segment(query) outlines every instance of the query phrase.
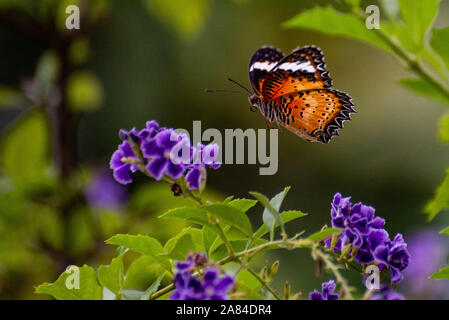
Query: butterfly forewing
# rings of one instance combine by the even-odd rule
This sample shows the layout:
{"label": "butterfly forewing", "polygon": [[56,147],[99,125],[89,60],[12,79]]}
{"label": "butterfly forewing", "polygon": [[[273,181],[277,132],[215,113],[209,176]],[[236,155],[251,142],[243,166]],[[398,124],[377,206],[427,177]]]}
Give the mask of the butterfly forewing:
{"label": "butterfly forewing", "polygon": [[252,57],[249,64],[249,76],[251,85],[256,94],[261,95],[263,83],[269,73],[277,64],[284,56],[282,52],[274,47],[264,46],[255,52]]}

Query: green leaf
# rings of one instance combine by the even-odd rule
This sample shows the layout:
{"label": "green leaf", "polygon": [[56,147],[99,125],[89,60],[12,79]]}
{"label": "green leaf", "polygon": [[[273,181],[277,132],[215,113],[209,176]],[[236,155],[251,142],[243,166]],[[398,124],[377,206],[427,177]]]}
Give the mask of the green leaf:
{"label": "green leaf", "polygon": [[150,297],[159,287],[164,275],[162,275],[149,286],[147,290],[143,291],[135,290],[123,290],[119,293],[123,296],[124,300],[149,300]]}
{"label": "green leaf", "polygon": [[249,288],[250,289],[256,292],[261,289],[262,285],[258,279],[255,276],[245,269],[242,269],[238,274],[236,278],[237,282],[239,282],[243,284]]}
{"label": "green leaf", "polygon": [[433,279],[449,279],[449,266],[448,266],[441,269],[437,272],[431,275],[430,278]]}
{"label": "green leaf", "polygon": [[385,42],[377,33],[372,30],[367,29],[364,22],[353,15],[349,13],[341,13],[330,7],[316,7],[301,13],[287,21],[282,25],[287,28],[297,28],[318,31],[330,35],[342,36],[366,42],[389,52],[391,51],[387,44]]}
{"label": "green leaf", "polygon": [[[299,218],[306,216],[307,214],[300,211],[296,211],[293,210],[289,211],[285,211],[281,213],[282,220],[286,223]],[[269,232],[269,231],[266,225],[264,223],[254,234],[252,238],[257,239],[263,236],[267,233]],[[276,221],[275,228],[279,226],[279,225],[278,221],[277,223]]]}
{"label": "green leaf", "polygon": [[224,203],[241,210],[241,211],[246,212],[251,208],[257,203],[257,200],[247,199],[237,199],[233,200],[228,202],[229,203],[224,202]]}
{"label": "green leaf", "polygon": [[428,217],[429,221],[433,219],[441,210],[449,209],[449,169],[447,169],[445,173],[445,177],[436,190],[434,198],[429,202],[427,204],[424,210]]}
{"label": "green leaf", "polygon": [[444,95],[432,84],[422,79],[406,78],[408,79],[400,79],[399,82],[401,85],[419,95],[439,101],[444,103],[449,104],[449,98]]}
{"label": "green leaf", "polygon": [[122,289],[123,285],[124,270],[123,259],[123,255],[121,255],[113,259],[112,260],[110,265],[101,265],[98,269],[97,274],[98,272],[98,280],[100,284],[107,288],[111,291],[117,295],[119,295]]}
{"label": "green leaf", "polygon": [[97,110],[101,106],[103,99],[103,91],[101,83],[95,75],[89,71],[77,71],[69,77],[67,85],[67,95],[71,110],[84,112]]}
{"label": "green leaf", "polygon": [[207,212],[205,209],[197,207],[180,207],[182,208],[177,208],[170,210],[164,214],[159,217],[162,218],[174,218],[187,220],[191,222],[197,223],[203,225],[210,225],[207,214]]}
{"label": "green leaf", "polygon": [[447,227],[441,231],[440,230],[440,234],[444,234],[449,235],[449,226]]}
{"label": "green leaf", "polygon": [[220,204],[212,204],[210,205],[206,205],[202,207],[208,212],[214,216],[227,223],[244,234],[248,237],[251,237],[252,233],[252,228],[251,223],[249,219],[243,211],[237,208],[230,205]]}
{"label": "green leaf", "polygon": [[[426,35],[433,23],[437,15],[440,0],[428,0],[424,1],[420,0],[399,0],[399,8],[401,17],[407,28],[407,34],[411,39],[413,45],[412,47],[406,46],[414,52],[417,52],[425,46],[425,41]],[[404,37],[399,37],[401,43]]]}
{"label": "green leaf", "polygon": [[208,255],[210,250],[210,249],[217,236],[217,233],[210,228],[211,227],[205,225],[204,227],[203,225],[203,241],[205,250]]}
{"label": "green leaf", "polygon": [[143,235],[138,235],[118,234],[106,240],[106,244],[122,246],[128,248],[133,251],[138,252],[145,255],[153,256],[165,269],[169,271],[171,270],[171,266],[168,258],[159,255],[164,252],[163,248],[159,241],[151,237]]}
{"label": "green leaf", "polygon": [[59,300],[102,300],[102,287],[98,284],[95,270],[89,266],[85,265],[81,268],[73,266],[60,275],[58,279],[53,283],[45,283],[35,288],[35,293],[42,294],[48,294]]}
{"label": "green leaf", "polygon": [[445,143],[449,143],[449,113],[441,118],[439,126],[439,137],[441,142]]}
{"label": "green leaf", "polygon": [[22,186],[26,186],[33,182],[37,182],[41,180],[49,162],[48,155],[48,130],[44,114],[39,110],[34,110],[24,115],[12,128],[3,135],[0,150],[0,159],[2,170],[12,179],[15,184]]}
{"label": "green leaf", "polygon": [[331,236],[334,234],[340,233],[342,230],[338,228],[327,228],[325,229],[320,231],[313,234],[308,237],[309,240],[316,242],[322,240]]}
{"label": "green leaf", "polygon": [[193,251],[195,250],[194,245],[191,234],[183,234],[179,237],[173,238],[171,239],[167,242],[168,246],[166,246],[167,254],[168,257],[177,260],[184,260],[186,257],[189,251]]}
{"label": "green leaf", "polygon": [[286,187],[284,190],[276,195],[269,201],[267,197],[260,193],[256,192],[250,192],[250,194],[260,201],[260,202],[265,208],[263,214],[263,219],[264,223],[267,227],[270,232],[270,239],[273,240],[274,236],[274,231],[276,223],[278,223],[284,233],[284,223],[282,218],[279,212],[280,207],[286,195],[290,189],[290,187]]}
{"label": "green leaf", "polygon": [[449,40],[448,42],[449,36],[449,27],[444,27],[446,28],[438,29],[433,29],[432,33],[432,37],[430,43],[433,50],[442,58],[445,63],[447,69],[448,68],[449,70]]}

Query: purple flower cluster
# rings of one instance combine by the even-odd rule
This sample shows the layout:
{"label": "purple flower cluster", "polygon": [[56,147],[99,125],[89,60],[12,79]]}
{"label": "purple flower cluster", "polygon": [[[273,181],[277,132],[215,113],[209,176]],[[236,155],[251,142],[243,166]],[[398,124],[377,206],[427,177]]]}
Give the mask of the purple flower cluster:
{"label": "purple flower cluster", "polygon": [[322,283],[322,292],[317,291],[316,289],[313,291],[309,293],[309,300],[338,300],[339,296],[338,294],[334,293],[336,286],[334,280],[330,280],[327,282]]}
{"label": "purple flower cluster", "polygon": [[370,300],[404,300],[404,297],[400,294],[391,289],[391,287],[387,286],[383,286],[379,291],[379,292],[371,297]]}
{"label": "purple flower cluster", "polygon": [[229,298],[227,292],[231,289],[235,282],[235,280],[229,275],[220,276],[220,271],[214,267],[208,267],[204,269],[204,273],[202,279],[197,278],[193,276],[193,272],[198,265],[199,265],[198,260],[194,255],[189,255],[186,260],[175,264],[177,271],[174,278],[174,282],[176,289],[170,296],[170,300],[228,300]]}
{"label": "purple flower cluster", "polygon": [[192,147],[187,135],[176,133],[174,129],[170,128],[160,127],[155,120],[146,122],[146,127],[140,131],[134,128],[129,131],[120,130],[119,136],[123,141],[111,157],[110,166],[117,181],[123,184],[127,184],[132,182],[130,172],[134,172],[144,167],[148,174],[158,181],[166,176],[174,180],[178,179],[184,176],[187,182],[188,188],[192,190],[198,189],[205,183],[206,177],[206,167],[217,169],[221,166],[221,163],[215,161],[218,155],[219,150],[218,145],[213,144],[207,145],[198,144],[197,147]]}
{"label": "purple flower cluster", "polygon": [[[407,245],[404,240],[401,234],[397,234],[392,241],[384,228],[385,220],[379,217],[375,217],[375,210],[372,206],[367,206],[361,203],[352,204],[349,197],[342,197],[340,193],[334,195],[332,203],[331,215],[333,227],[343,229],[334,250],[340,251],[346,246],[351,245],[351,252],[356,252],[354,257],[357,262],[363,265],[373,263],[378,263],[381,270],[387,268],[391,270],[391,280],[393,284],[399,283],[403,278],[401,271],[405,269],[408,265],[410,260],[410,255],[407,249]],[[326,241],[327,248],[332,243],[330,239]]]}

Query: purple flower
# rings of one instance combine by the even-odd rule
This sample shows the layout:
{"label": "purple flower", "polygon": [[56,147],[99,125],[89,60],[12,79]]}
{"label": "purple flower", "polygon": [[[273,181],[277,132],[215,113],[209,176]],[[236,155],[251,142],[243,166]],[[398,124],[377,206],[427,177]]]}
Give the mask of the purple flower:
{"label": "purple flower", "polygon": [[211,144],[206,146],[199,143],[195,151],[196,151],[194,163],[188,167],[190,169],[186,175],[186,180],[188,183],[189,189],[193,190],[202,188],[201,187],[204,183],[206,179],[206,166],[215,169],[220,168],[221,164],[220,162],[215,162],[219,152],[219,148],[217,144]]}
{"label": "purple flower", "polygon": [[382,245],[379,245],[374,251],[374,256],[377,261],[381,263],[381,267],[386,266],[390,268],[392,273],[391,280],[393,284],[398,284],[403,278],[401,271],[405,269],[408,265],[410,261],[410,255],[407,249],[407,245],[404,240],[401,234],[397,234],[394,239],[394,240]]}
{"label": "purple flower", "polygon": [[[335,251],[340,251],[346,246],[351,245],[350,254],[354,253],[354,259],[359,263],[363,265],[369,264],[375,262],[379,263],[381,269],[385,267],[391,269],[391,279],[393,284],[399,283],[403,278],[401,271],[405,269],[409,264],[410,256],[407,249],[407,245],[400,234],[396,235],[393,241],[391,241],[387,232],[384,228],[385,220],[379,217],[375,217],[375,210],[372,206],[367,206],[359,202],[353,205],[350,201],[350,197],[342,197],[340,193],[334,195],[332,203],[331,212],[332,226],[343,229],[337,242],[334,248]],[[326,247],[330,247],[331,239],[325,241]]]}
{"label": "purple flower", "polygon": [[410,264],[404,272],[405,277],[402,289],[409,298],[420,299],[445,299],[449,297],[448,281],[444,280],[428,279],[430,275],[446,265],[446,258],[449,252],[447,243],[444,235],[440,235],[437,230],[429,229],[421,229],[408,236],[408,247],[411,257]]}
{"label": "purple flower", "polygon": [[334,280],[330,280],[327,282],[322,283],[322,292],[317,291],[316,289],[313,291],[309,293],[309,300],[338,300],[339,296],[338,294],[334,293],[336,286]]}
{"label": "purple flower", "polygon": [[192,254],[184,261],[180,262],[176,262],[176,266],[177,272],[174,278],[174,282],[176,289],[170,296],[170,300],[228,300],[229,298],[227,292],[231,289],[235,282],[235,280],[229,275],[220,276],[220,271],[214,267],[209,267],[205,269],[202,278],[197,278],[193,276],[193,272],[196,267],[203,264],[205,260],[204,255]]}
{"label": "purple flower", "polygon": [[93,176],[91,180],[84,190],[85,197],[90,206],[97,208],[112,208],[110,209],[118,208],[126,201],[127,195],[126,188],[116,182],[113,178],[110,172],[103,170],[98,170]]}
{"label": "purple flower", "polygon": [[[126,184],[132,182],[130,172],[136,172],[138,169],[143,170],[144,165],[147,173],[159,181],[165,176],[175,180],[185,178],[188,188],[192,190],[204,188],[206,178],[206,171],[207,167],[217,169],[221,166],[221,163],[215,161],[219,152],[219,147],[215,144],[206,145],[198,144],[197,148],[194,148],[186,135],[176,133],[174,129],[170,128],[160,127],[156,121],[148,121],[145,128],[139,131],[135,127],[129,131],[121,129],[118,136],[124,141],[119,146],[118,150],[113,153],[110,163],[110,168],[113,170],[115,179],[122,184]],[[183,192],[177,188],[175,194],[178,195]]]}
{"label": "purple flower", "polygon": [[387,286],[383,286],[379,291],[381,291],[378,293],[373,295],[370,299],[371,300],[405,300],[405,298],[400,294],[392,290],[391,287]]}
{"label": "purple flower", "polygon": [[113,171],[113,175],[116,181],[122,184],[127,184],[133,181],[130,176],[130,171],[134,172],[138,170],[137,166],[121,161],[125,158],[137,159],[128,141],[123,141],[118,148],[113,154],[110,161],[110,167]]}
{"label": "purple flower", "polygon": [[[172,129],[162,129],[151,139],[142,143],[141,148],[143,156],[150,159],[146,167],[147,171],[157,180],[160,180],[165,174],[173,179],[177,179],[181,177],[185,170],[185,163],[176,163],[173,159],[173,149],[180,144],[186,144],[186,137],[178,134]],[[178,151],[181,152],[182,148]]]}

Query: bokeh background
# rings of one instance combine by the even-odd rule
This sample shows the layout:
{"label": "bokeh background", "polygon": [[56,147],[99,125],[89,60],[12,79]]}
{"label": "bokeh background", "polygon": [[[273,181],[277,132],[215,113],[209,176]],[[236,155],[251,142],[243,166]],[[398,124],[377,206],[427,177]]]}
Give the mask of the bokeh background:
{"label": "bokeh background", "polygon": [[[310,31],[283,29],[281,24],[298,13],[316,5],[317,1],[269,0],[212,1],[204,0],[178,1],[52,1],[0,1],[0,125],[3,150],[12,148],[7,142],[14,138],[21,143],[21,148],[12,153],[19,171],[24,170],[17,180],[8,176],[10,168],[3,163],[0,189],[0,298],[46,298],[33,294],[33,286],[45,281],[54,281],[63,268],[70,264],[107,264],[113,251],[101,242],[116,232],[144,233],[165,239],[181,229],[181,225],[167,225],[157,220],[157,215],[183,201],[172,197],[166,187],[153,184],[147,178],[136,176],[136,182],[125,189],[113,184],[108,166],[110,156],[119,143],[117,133],[120,128],[143,127],[146,120],[155,119],[165,126],[191,129],[193,120],[202,120],[202,128],[264,128],[265,124],[259,113],[250,113],[246,96],[235,94],[205,94],[204,88],[235,89],[227,80],[229,76],[248,86],[247,64],[252,54],[262,45],[274,45],[287,53],[298,46],[313,44],[323,49],[334,87],[351,95],[357,112],[336,138],[326,145],[309,143],[284,130],[279,134],[279,170],[275,176],[258,176],[258,165],[225,165],[219,170],[208,173],[208,190],[212,199],[226,196],[249,197],[248,191],[256,190],[272,196],[289,184],[292,188],[282,208],[306,211],[308,216],[288,226],[290,232],[302,230],[312,232],[330,223],[330,202],[334,193],[338,192],[375,207],[378,215],[384,217],[390,234],[401,232],[406,238],[424,227],[437,232],[449,223],[448,215],[441,215],[428,224],[422,209],[431,198],[449,163],[449,147],[437,140],[438,121],[447,111],[444,105],[413,94],[398,85],[397,80],[408,74],[392,57],[371,46],[339,37],[332,37]],[[331,276],[325,273],[314,278],[315,266],[307,251],[292,251],[263,256],[258,261],[260,265],[280,258],[281,264],[276,284],[279,289],[287,278],[295,291],[309,292]],[[52,120],[41,121],[35,106],[45,104],[46,111],[60,99],[56,88],[62,76],[55,70],[67,70],[64,84],[68,89],[67,106],[70,120],[62,144],[55,140]],[[65,7],[72,2],[81,6],[81,30],[72,37],[64,29]],[[57,148],[65,148],[71,159],[62,174],[52,160]],[[436,25],[445,26],[449,20],[449,1],[442,1]],[[89,200],[88,191],[110,187],[111,199]],[[442,247],[439,267],[447,264],[448,240],[437,235]],[[411,290],[406,283],[398,289],[407,297],[435,297]],[[27,171],[28,161],[36,154],[42,158],[42,168]],[[258,206],[250,213],[255,224],[262,224],[262,207]],[[60,52],[67,52],[69,68],[61,68]],[[447,289],[443,288],[436,297],[448,298]],[[29,126],[21,136],[15,126]],[[354,286],[361,286],[357,276],[352,279]],[[68,37],[70,46],[61,45]],[[318,5],[326,5],[328,1],[318,1]],[[47,30],[56,30],[57,37]],[[46,149],[44,155],[36,148]]]}

